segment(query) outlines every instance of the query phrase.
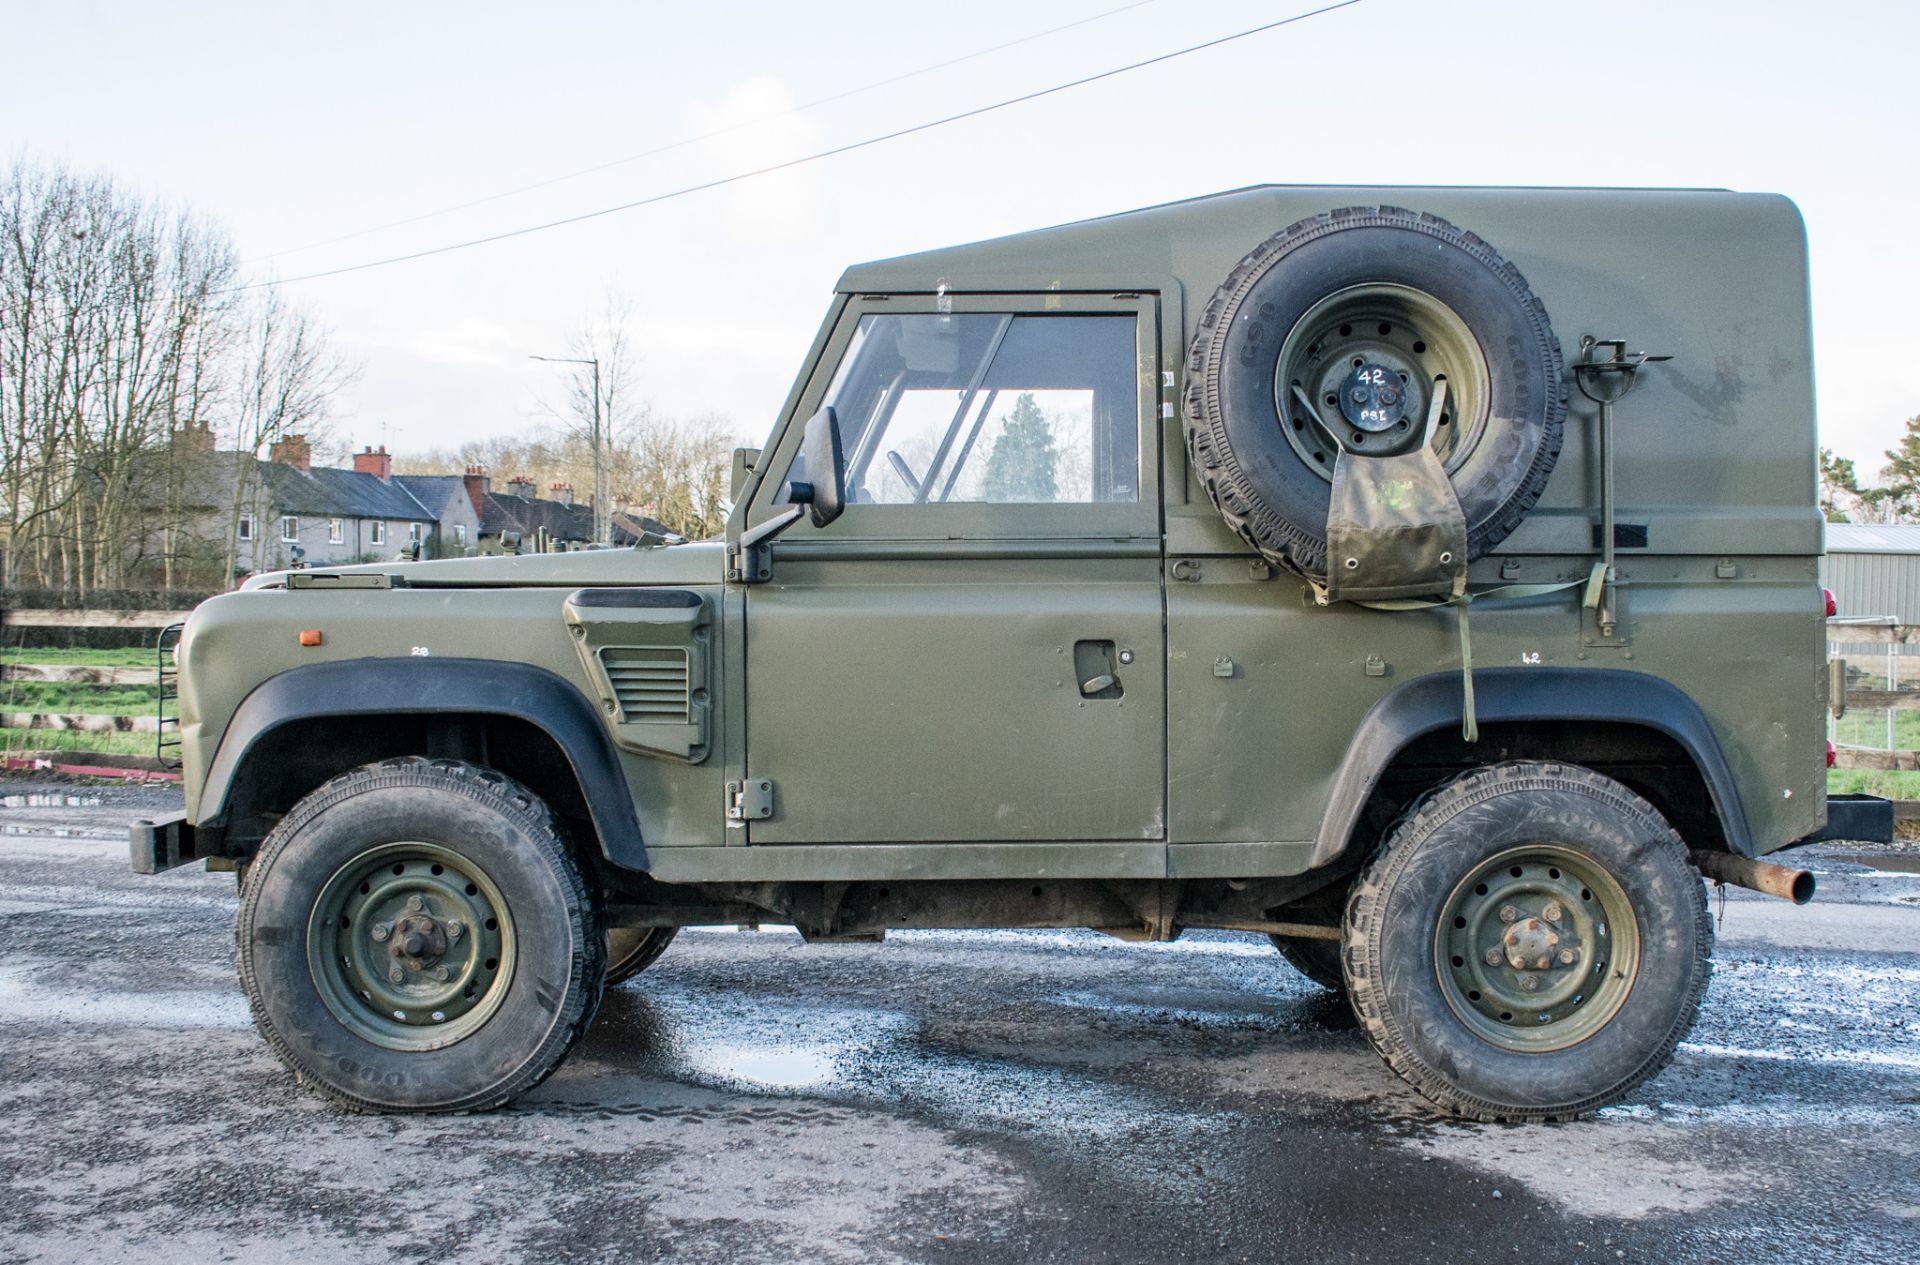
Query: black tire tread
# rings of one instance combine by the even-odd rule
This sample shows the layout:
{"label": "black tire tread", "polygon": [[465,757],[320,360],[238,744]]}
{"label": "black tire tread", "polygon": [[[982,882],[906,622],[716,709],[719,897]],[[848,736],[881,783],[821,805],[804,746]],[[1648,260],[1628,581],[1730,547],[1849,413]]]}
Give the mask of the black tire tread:
{"label": "black tire tread", "polygon": [[[1688,993],[1671,1028],[1638,1069],[1624,1081],[1590,1098],[1550,1109],[1520,1109],[1465,1093],[1426,1067],[1404,1033],[1388,1022],[1384,1010],[1384,981],[1369,969],[1380,960],[1384,920],[1374,915],[1394,879],[1411,864],[1425,838],[1458,809],[1483,797],[1532,789],[1565,790],[1570,782],[1611,799],[1624,811],[1665,821],[1652,805],[1620,783],[1584,767],[1553,762],[1513,761],[1468,770],[1434,787],[1411,804],[1386,835],[1382,847],[1363,870],[1349,900],[1346,926],[1360,935],[1359,951],[1343,952],[1349,997],[1364,1034],[1391,1069],[1421,1094],[1452,1114],[1489,1123],[1551,1122],[1577,1119],[1622,1099],[1664,1069],[1695,1022],[1711,973],[1712,927],[1703,885],[1694,884],[1694,916],[1699,957]],[[1685,843],[1669,826],[1656,844],[1690,869]]]}
{"label": "black tire tread", "polygon": [[260,883],[244,883],[236,926],[236,960],[256,1027],[302,1086],[317,1091],[336,1106],[357,1113],[400,1114],[463,1114],[495,1110],[546,1080],[558,1067],[590,1026],[604,993],[605,940],[597,891],[582,875],[571,846],[549,806],[529,789],[496,771],[459,760],[408,756],[386,759],[339,774],[299,801],[268,835],[248,870],[263,876],[281,853],[294,846],[303,827],[320,813],[356,795],[375,789],[421,787],[455,791],[516,819],[554,863],[554,870],[571,888],[568,904],[582,920],[575,930],[576,958],[573,966],[589,984],[572,995],[570,1012],[553,1025],[541,1047],[506,1080],[452,1104],[421,1107],[395,1106],[361,1098],[311,1074],[257,1001],[259,990],[243,928],[249,925]]}

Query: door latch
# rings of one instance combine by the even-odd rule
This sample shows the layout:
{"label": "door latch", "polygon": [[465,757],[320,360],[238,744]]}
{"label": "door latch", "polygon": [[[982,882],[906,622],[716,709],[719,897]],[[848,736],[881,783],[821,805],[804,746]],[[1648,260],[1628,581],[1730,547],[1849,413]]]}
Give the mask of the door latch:
{"label": "door latch", "polygon": [[[1124,687],[1118,677],[1115,643],[1109,640],[1082,640],[1075,643],[1073,648],[1074,674],[1082,699],[1112,700],[1124,697]],[[1127,660],[1131,652],[1123,650],[1118,657]]]}

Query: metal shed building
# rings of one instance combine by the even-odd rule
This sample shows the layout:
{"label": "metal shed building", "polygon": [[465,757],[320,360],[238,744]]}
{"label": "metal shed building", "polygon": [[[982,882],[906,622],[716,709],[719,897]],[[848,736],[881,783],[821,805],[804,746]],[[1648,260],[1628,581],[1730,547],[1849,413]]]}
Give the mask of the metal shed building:
{"label": "metal shed building", "polygon": [[1891,616],[1899,624],[1920,625],[1920,525],[1890,525],[1831,523],[1826,526],[1826,553],[1821,565],[1821,583],[1834,592],[1840,616],[1856,618]]}

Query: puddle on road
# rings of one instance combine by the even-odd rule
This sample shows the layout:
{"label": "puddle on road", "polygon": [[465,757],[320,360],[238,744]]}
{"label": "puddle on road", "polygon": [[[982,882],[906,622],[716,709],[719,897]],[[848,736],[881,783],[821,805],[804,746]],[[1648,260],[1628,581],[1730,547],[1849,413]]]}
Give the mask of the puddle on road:
{"label": "puddle on road", "polygon": [[777,1089],[809,1089],[825,1085],[833,1079],[836,1069],[836,1059],[833,1052],[822,1047],[780,1047],[745,1044],[716,1043],[697,1047],[689,1052],[691,1066],[718,1079]]}
{"label": "puddle on road", "polygon": [[118,992],[51,987],[33,980],[24,969],[0,967],[0,1022],[11,1024],[45,1024],[69,1026],[192,1029],[208,1028],[235,1029],[251,1025],[247,1003],[237,991],[230,992],[179,990],[172,991]]}
{"label": "puddle on road", "polygon": [[1174,1135],[1199,1134],[1209,1117],[1189,1111],[1149,1088],[1116,1082],[1049,1059],[1062,1051],[1038,1040],[1022,1054],[989,1040],[987,1048],[973,1049],[974,1028],[938,1024],[933,1035],[907,1007],[817,1008],[792,997],[759,998],[656,978],[637,988],[610,991],[583,1054],[606,1069],[732,1091],[887,1107],[926,1115],[945,1127],[1011,1129],[1075,1149],[1128,1144],[1149,1132],[1158,1146]]}

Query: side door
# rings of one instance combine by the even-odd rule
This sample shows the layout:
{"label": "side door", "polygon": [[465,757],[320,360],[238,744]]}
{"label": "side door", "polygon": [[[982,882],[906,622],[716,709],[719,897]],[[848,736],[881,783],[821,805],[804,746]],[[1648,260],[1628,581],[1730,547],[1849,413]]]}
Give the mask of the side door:
{"label": "side door", "polygon": [[[750,776],[774,781],[772,815],[748,824],[752,845],[959,842],[1163,841],[1165,836],[1165,665],[1156,397],[1156,305],[1149,295],[874,297],[850,301],[795,417],[831,404],[840,420],[850,489],[846,513],[823,530],[804,522],[774,543],[771,579],[746,591],[747,761]],[[777,515],[790,470],[808,468],[796,421],[771,455],[750,522]]]}

